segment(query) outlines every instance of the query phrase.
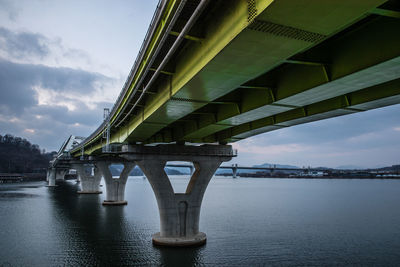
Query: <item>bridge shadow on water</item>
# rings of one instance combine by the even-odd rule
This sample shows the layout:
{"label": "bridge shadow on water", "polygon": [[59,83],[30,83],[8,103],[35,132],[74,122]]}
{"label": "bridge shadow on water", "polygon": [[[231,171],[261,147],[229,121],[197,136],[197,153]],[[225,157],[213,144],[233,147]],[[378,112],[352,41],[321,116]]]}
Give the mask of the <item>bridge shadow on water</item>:
{"label": "bridge shadow on water", "polygon": [[185,266],[202,265],[202,251],[206,247],[194,248],[172,248],[154,247],[151,242],[151,234],[158,230],[147,227],[133,221],[131,216],[127,216],[127,206],[120,206],[106,207],[101,205],[103,199],[101,195],[80,195],[76,193],[80,186],[73,181],[57,181],[58,186],[49,190],[51,209],[54,222],[49,228],[57,237],[58,242],[63,251],[59,251],[56,255],[49,255],[52,265],[94,266],[129,265],[152,265],[175,266]]}

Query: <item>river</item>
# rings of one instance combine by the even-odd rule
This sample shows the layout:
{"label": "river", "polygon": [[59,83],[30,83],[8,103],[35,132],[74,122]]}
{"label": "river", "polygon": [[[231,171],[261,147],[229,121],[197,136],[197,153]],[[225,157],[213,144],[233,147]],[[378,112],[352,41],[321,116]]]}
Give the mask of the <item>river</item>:
{"label": "river", "polygon": [[[206,233],[208,238],[206,245],[198,248],[164,248],[154,247],[151,242],[151,235],[159,230],[159,218],[156,200],[148,181],[140,177],[129,177],[126,189],[127,206],[117,207],[105,207],[101,205],[105,195],[76,195],[79,185],[74,181],[61,181],[56,188],[45,188],[45,182],[37,182],[0,185],[0,266],[90,266],[131,265],[198,266],[207,265],[216,266],[305,265],[309,266],[334,265],[365,265],[400,266],[400,180],[320,179],[293,179],[216,177],[212,179],[204,197],[200,221],[200,230]],[[176,192],[183,191],[188,181],[185,176],[173,176],[171,180]]]}

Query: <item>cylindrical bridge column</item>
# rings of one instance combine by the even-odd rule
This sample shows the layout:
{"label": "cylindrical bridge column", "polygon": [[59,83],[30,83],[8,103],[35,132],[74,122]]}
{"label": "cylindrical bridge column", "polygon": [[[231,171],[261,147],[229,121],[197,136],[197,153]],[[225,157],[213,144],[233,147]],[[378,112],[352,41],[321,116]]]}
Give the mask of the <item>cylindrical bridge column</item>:
{"label": "cylindrical bridge column", "polygon": [[123,162],[124,168],[119,177],[120,178],[113,178],[110,169],[109,171],[109,166],[113,162],[102,161],[98,161],[96,164],[103,176],[105,180],[106,188],[106,200],[104,200],[103,205],[126,205],[128,201],[125,201],[125,187],[129,174],[136,165],[132,162]]}
{"label": "cylindrical bridge column", "polygon": [[[94,175],[91,175],[92,167],[93,166],[87,166],[84,164],[73,164],[72,166],[77,172],[77,173],[81,180],[81,191],[78,191],[79,194],[101,194],[100,188],[101,174],[97,169],[95,166],[94,171]],[[88,171],[87,168],[91,168]]]}
{"label": "cylindrical bridge column", "polygon": [[208,184],[215,172],[222,162],[218,158],[198,159],[194,162],[195,170],[190,180],[185,193],[175,193],[169,179],[164,170],[166,160],[158,160],[157,158],[153,160],[147,159],[137,162],[151,184],[157,200],[160,217],[160,232],[153,235],[153,244],[157,245],[174,246],[191,246],[204,244],[206,241],[206,235],[199,231],[199,221],[202,199]]}

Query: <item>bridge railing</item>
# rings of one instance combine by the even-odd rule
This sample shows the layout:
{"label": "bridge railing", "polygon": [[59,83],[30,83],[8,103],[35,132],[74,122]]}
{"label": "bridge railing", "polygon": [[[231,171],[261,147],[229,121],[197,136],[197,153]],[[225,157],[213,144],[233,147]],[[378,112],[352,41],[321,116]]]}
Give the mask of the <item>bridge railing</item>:
{"label": "bridge railing", "polygon": [[160,0],[159,1],[156,11],[153,15],[150,25],[147,31],[143,42],[140,49],[137,57],[131,69],[127,79],[124,84],[123,88],[120,93],[111,111],[111,116],[113,116],[114,115],[116,110],[120,104],[122,100],[122,99],[129,87],[132,82],[133,77],[137,70],[139,66],[139,64],[143,58],[145,49],[149,43],[150,42],[150,38],[155,30],[155,26],[164,7],[165,7],[166,1]]}

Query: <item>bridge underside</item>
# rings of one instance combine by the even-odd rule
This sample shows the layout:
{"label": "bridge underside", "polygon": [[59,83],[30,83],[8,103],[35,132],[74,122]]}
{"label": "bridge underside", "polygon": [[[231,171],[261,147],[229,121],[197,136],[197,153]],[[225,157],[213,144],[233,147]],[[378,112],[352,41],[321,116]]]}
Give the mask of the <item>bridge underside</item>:
{"label": "bridge underside", "polygon": [[[183,141],[195,143],[234,142],[261,133],[299,124],[400,103],[400,10],[397,1],[371,0],[322,1],[278,0],[274,1],[232,1],[228,7],[224,1],[210,2],[189,34],[198,38],[186,39],[179,48],[133,113],[122,116],[127,119],[112,121],[111,143],[139,143],[150,144]],[[85,153],[99,151],[104,142],[100,137],[85,144]],[[152,67],[156,68],[159,61],[157,57]]]}

